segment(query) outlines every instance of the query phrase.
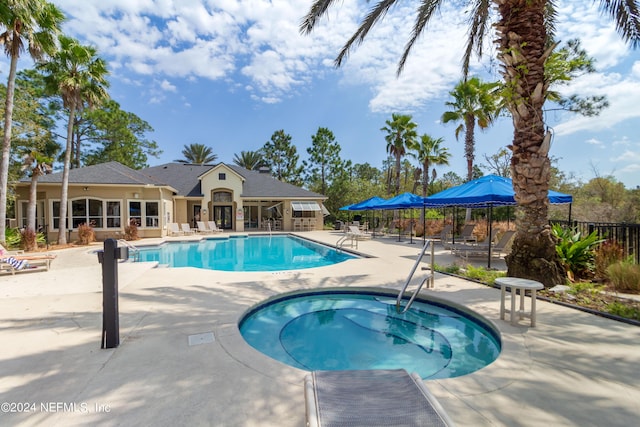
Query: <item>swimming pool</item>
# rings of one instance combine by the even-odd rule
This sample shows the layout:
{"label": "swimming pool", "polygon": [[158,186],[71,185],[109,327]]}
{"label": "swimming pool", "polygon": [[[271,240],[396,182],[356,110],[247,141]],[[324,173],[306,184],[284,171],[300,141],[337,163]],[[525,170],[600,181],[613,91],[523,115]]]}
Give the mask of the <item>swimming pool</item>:
{"label": "swimming pool", "polygon": [[416,300],[408,312],[401,314],[396,312],[394,295],[383,292],[350,290],[317,291],[275,298],[250,310],[240,321],[239,329],[246,342],[268,356],[291,366],[306,370],[405,369],[410,372],[416,372],[424,379],[450,378],[468,374],[492,363],[502,350],[498,332],[480,317],[441,301]]}
{"label": "swimming pool", "polygon": [[158,246],[138,248],[138,260],[146,262],[153,261],[172,267],[193,267],[216,270],[231,271],[275,271],[305,269],[330,265],[342,262],[357,257],[343,251],[339,252],[332,248],[290,235],[274,235],[272,236],[249,236],[203,239],[196,241],[168,242]]}

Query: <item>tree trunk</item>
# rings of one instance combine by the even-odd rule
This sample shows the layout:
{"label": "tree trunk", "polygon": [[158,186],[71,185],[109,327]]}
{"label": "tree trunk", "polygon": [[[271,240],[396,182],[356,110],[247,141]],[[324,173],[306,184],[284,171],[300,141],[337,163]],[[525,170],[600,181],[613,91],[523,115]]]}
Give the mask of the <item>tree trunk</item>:
{"label": "tree trunk", "polygon": [[61,188],[60,207],[59,232],[58,239],[58,244],[63,245],[67,244],[67,240],[66,233],[67,229],[66,224],[67,215],[68,194],[69,174],[73,144],[72,145],[73,137],[74,119],[76,107],[75,101],[72,101],[69,107],[69,118],[67,130],[67,139]]}
{"label": "tree trunk", "polygon": [[544,63],[550,51],[545,49],[546,33],[544,19],[546,0],[494,0],[498,5],[500,17],[497,25],[499,50],[498,58],[503,64],[502,71],[509,96],[507,103],[514,125],[513,145],[509,147],[513,152],[511,167],[515,197],[518,206],[516,210],[516,234],[511,253],[506,258],[509,276],[528,278],[541,282],[547,287],[564,283],[566,275],[555,249],[555,241],[548,223],[548,194],[550,174],[549,145],[546,139],[542,111],[547,85],[544,79]]}
{"label": "tree trunk", "polygon": [[[471,181],[473,177],[474,150],[475,151],[474,143],[475,117],[471,114],[465,115],[465,156],[467,163],[467,181]],[[471,221],[471,209],[467,208],[465,212],[465,223]]]}
{"label": "tree trunk", "polygon": [[6,242],[6,222],[8,186],[9,161],[11,148],[12,118],[14,102],[15,84],[18,56],[11,56],[9,74],[7,82],[6,98],[5,103],[5,114],[2,151],[0,163],[0,242]]}
{"label": "tree trunk", "polygon": [[37,185],[38,175],[36,171],[32,171],[31,184],[29,190],[29,197],[27,211],[27,224],[26,228],[36,231],[36,214],[37,192]]}

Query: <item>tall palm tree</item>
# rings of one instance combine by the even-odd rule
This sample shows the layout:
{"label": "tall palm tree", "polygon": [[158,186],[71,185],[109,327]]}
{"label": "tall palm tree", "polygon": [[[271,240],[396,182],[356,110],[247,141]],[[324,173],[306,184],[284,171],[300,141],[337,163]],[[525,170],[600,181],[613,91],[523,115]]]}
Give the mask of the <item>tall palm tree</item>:
{"label": "tall palm tree", "polygon": [[494,91],[498,88],[498,83],[483,83],[477,76],[467,80],[460,81],[450,93],[454,100],[444,103],[453,109],[444,113],[441,119],[443,123],[456,122],[460,123],[454,132],[457,140],[461,132],[465,132],[465,157],[467,161],[467,181],[473,180],[473,167],[475,152],[475,130],[476,124],[482,130],[486,129],[493,123],[497,110],[497,98]]}
{"label": "tall palm tree", "polygon": [[[440,145],[444,142],[444,138],[434,138],[427,134],[423,134],[420,138],[419,144],[415,148],[417,160],[422,164],[422,196],[426,197],[429,184],[429,170],[431,165],[449,165],[449,160],[451,156],[447,148]],[[435,168],[432,173],[435,177]]]}
{"label": "tall palm tree", "polygon": [[213,149],[202,144],[195,143],[188,145],[184,145],[182,152],[184,159],[178,159],[175,161],[182,163],[188,163],[201,165],[213,163],[217,159],[217,155],[213,153]]}
{"label": "tall palm tree", "polygon": [[[516,222],[517,231],[511,254],[507,257],[508,275],[537,280],[548,286],[563,283],[565,279],[564,270],[555,249],[555,242],[548,224],[548,194],[550,175],[550,162],[549,158],[550,138],[545,131],[543,107],[549,85],[545,78],[545,62],[553,51],[554,25],[558,17],[554,0],[470,0],[469,36],[463,59],[463,74],[467,76],[472,53],[482,55],[485,38],[490,32],[495,31],[498,59],[503,65],[502,71],[505,88],[505,105],[511,114],[514,127],[513,141],[509,147],[513,153],[511,164],[514,190],[519,212]],[[640,3],[636,0],[599,0],[600,11],[614,20],[617,32],[635,48],[640,45]],[[427,26],[438,13],[444,3],[452,3],[454,0],[423,0],[417,3],[416,18],[410,38],[399,61],[398,72],[401,72],[414,45]],[[346,43],[336,59],[336,65],[340,65],[354,46],[362,42],[371,28],[385,16],[387,11],[396,4],[397,0],[376,2],[353,36]],[[301,31],[309,33],[336,0],[314,0],[301,25]],[[498,14],[493,26],[494,13]]]}
{"label": "tall palm tree", "polygon": [[259,151],[241,151],[239,155],[234,153],[233,163],[239,166],[249,170],[256,170],[260,168],[264,164],[263,159],[263,154]]}
{"label": "tall palm tree", "polygon": [[3,46],[5,54],[10,58],[9,72],[7,82],[7,92],[5,102],[5,109],[2,150],[0,165],[0,242],[4,242],[6,238],[6,220],[9,162],[11,147],[13,105],[15,89],[15,83],[18,59],[25,50],[25,44],[31,58],[38,61],[53,53],[56,48],[55,40],[64,17],[63,13],[54,5],[43,0],[15,0],[4,2],[0,9],[0,42]]}
{"label": "tall palm tree", "polygon": [[393,113],[392,119],[385,122],[386,126],[380,129],[388,134],[384,137],[387,143],[386,150],[389,154],[395,157],[395,193],[397,196],[400,192],[401,158],[407,154],[407,149],[412,147],[416,144],[417,134],[416,130],[417,125],[412,120],[412,116]]}
{"label": "tall palm tree", "polygon": [[67,244],[66,231],[68,189],[70,164],[73,147],[74,126],[76,113],[86,108],[93,108],[108,99],[107,89],[109,85],[107,80],[108,72],[106,63],[102,58],[98,57],[96,48],[82,45],[75,39],[62,35],[59,39],[60,48],[57,53],[52,56],[50,61],[40,65],[45,75],[45,80],[47,91],[52,94],[57,94],[62,98],[63,106],[68,111],[68,117],[66,143],[60,202],[60,214],[58,244]]}

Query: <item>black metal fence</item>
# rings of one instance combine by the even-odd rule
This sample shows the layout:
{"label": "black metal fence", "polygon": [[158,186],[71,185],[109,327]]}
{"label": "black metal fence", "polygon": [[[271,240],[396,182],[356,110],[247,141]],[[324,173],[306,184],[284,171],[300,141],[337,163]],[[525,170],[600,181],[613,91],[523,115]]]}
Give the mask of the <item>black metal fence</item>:
{"label": "black metal fence", "polygon": [[566,221],[553,220],[552,222],[566,226],[581,232],[584,236],[591,233],[595,230],[600,238],[614,240],[623,247],[625,256],[633,256],[636,263],[640,264],[640,224],[613,223]]}

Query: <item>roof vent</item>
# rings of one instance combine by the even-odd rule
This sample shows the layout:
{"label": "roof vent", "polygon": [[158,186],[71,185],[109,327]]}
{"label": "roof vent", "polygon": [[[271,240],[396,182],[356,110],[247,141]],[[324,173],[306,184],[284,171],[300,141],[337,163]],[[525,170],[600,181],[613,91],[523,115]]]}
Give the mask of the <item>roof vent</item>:
{"label": "roof vent", "polygon": [[258,170],[259,173],[263,173],[267,174],[270,173],[270,168],[267,166],[261,166]]}

